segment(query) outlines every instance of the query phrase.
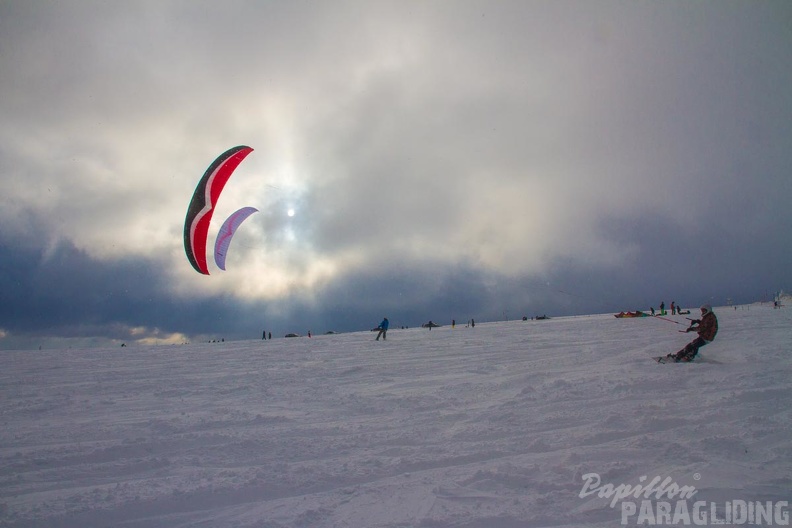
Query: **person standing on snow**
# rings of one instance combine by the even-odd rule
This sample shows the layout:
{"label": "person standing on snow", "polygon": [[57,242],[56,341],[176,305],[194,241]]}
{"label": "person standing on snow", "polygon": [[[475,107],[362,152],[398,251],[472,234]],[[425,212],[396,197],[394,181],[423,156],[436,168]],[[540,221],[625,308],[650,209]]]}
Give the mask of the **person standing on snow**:
{"label": "person standing on snow", "polygon": [[668,354],[666,357],[676,362],[689,362],[693,360],[701,347],[713,341],[718,331],[718,321],[709,304],[705,304],[700,308],[702,316],[701,320],[693,320],[686,332],[695,331],[700,335],[675,354]]}
{"label": "person standing on snow", "polygon": [[382,336],[383,340],[386,340],[386,334],[389,326],[389,322],[387,318],[388,317],[385,317],[378,327],[379,331],[377,336],[375,340],[379,340],[380,336]]}

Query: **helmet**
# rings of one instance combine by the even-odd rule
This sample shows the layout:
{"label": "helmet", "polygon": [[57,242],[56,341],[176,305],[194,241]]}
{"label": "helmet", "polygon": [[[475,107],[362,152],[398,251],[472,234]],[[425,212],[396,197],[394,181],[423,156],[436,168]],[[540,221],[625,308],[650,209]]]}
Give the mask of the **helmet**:
{"label": "helmet", "polygon": [[704,315],[713,311],[711,305],[707,304],[705,304],[700,307],[700,308]]}

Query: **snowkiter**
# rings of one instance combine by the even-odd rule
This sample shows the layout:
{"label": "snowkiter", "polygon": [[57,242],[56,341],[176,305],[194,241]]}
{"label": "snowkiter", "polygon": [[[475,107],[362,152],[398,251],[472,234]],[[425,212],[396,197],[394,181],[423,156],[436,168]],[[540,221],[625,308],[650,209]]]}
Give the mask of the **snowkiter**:
{"label": "snowkiter", "polygon": [[718,321],[709,304],[705,304],[700,308],[702,316],[701,320],[693,320],[686,332],[696,331],[699,335],[695,339],[675,354],[669,354],[666,356],[676,362],[689,362],[693,360],[701,347],[713,341],[718,331]]}
{"label": "snowkiter", "polygon": [[386,335],[389,325],[389,321],[387,317],[385,317],[378,327],[379,331],[377,336],[375,340],[379,340],[380,336],[382,336],[383,340],[386,340]]}

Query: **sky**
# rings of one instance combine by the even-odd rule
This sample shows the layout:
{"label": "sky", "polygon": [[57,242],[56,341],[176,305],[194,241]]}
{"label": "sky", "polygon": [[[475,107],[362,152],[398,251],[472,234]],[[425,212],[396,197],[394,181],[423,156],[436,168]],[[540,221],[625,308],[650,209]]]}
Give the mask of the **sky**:
{"label": "sky", "polygon": [[[376,1],[327,2],[93,1],[36,2],[0,0],[0,349],[260,338],[264,329],[276,336],[367,329],[387,315],[394,326],[415,326],[430,319],[442,323],[645,309],[674,301],[684,306],[754,302],[792,285],[792,4],[785,1]],[[185,212],[199,179],[218,155],[239,144],[255,149],[233,173],[216,206],[208,238],[211,248],[224,218],[243,206],[260,210],[242,225],[231,243],[224,272],[210,260],[210,275],[197,274],[186,258],[183,237]]]}

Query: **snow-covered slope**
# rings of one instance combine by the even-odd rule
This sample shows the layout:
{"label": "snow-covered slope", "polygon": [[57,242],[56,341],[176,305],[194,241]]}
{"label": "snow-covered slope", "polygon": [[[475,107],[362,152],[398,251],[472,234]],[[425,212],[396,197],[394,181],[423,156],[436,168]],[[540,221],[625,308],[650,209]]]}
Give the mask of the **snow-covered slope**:
{"label": "snow-covered slope", "polygon": [[[697,363],[658,365],[649,357],[680,349],[694,335],[677,333],[687,322],[683,316],[672,317],[679,325],[655,318],[617,319],[611,315],[483,324],[473,327],[391,330],[383,343],[368,332],[306,338],[161,347],[2,353],[0,357],[0,525],[16,527],[450,527],[609,526],[637,523],[639,513],[629,516],[631,498],[618,500],[607,492],[660,479],[696,493],[684,505],[705,501],[713,507],[708,523],[740,501],[779,504],[792,498],[792,308],[753,307],[716,309],[722,330]],[[647,493],[654,516],[668,495]]]}

